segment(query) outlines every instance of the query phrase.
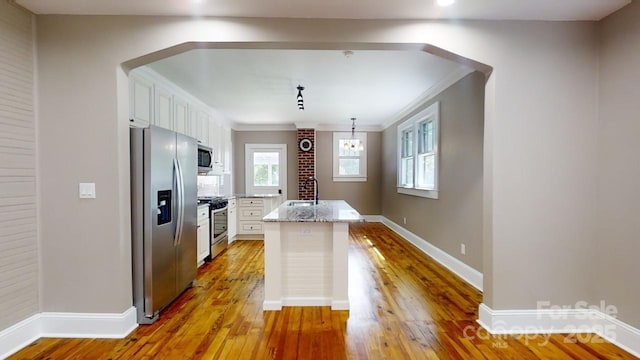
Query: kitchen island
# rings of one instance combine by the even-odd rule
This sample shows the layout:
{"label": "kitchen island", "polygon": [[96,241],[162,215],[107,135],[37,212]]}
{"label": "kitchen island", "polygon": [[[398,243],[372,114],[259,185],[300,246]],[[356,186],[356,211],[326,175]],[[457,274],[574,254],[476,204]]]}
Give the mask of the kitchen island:
{"label": "kitchen island", "polygon": [[263,310],[281,310],[282,306],[331,306],[332,310],[349,310],[348,287],[348,259],[349,223],[365,221],[361,215],[343,200],[324,200],[316,204],[312,201],[291,200],[284,203],[264,217],[265,298],[263,304]]}

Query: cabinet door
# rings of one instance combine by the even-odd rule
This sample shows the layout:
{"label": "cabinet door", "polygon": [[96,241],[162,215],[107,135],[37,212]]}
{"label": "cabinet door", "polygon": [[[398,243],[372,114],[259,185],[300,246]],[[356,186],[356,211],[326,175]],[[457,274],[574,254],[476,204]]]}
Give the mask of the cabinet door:
{"label": "cabinet door", "polygon": [[223,157],[222,161],[224,168],[224,173],[231,173],[232,154],[232,150],[231,129],[225,126],[223,129],[223,138],[222,142],[223,146]]}
{"label": "cabinet door", "polygon": [[203,221],[198,221],[197,237],[197,264],[201,264],[206,257],[208,256],[210,251],[209,246],[209,239],[210,235],[209,226],[209,220]]}
{"label": "cabinet door", "polygon": [[190,127],[189,118],[189,109],[188,102],[180,97],[175,96],[173,97],[174,119],[174,131],[190,136],[189,125]]}
{"label": "cabinet door", "polygon": [[197,125],[198,131],[197,138],[200,143],[207,146],[210,146],[209,136],[210,126],[210,117],[208,113],[202,110],[197,110],[196,113]]}
{"label": "cabinet door", "polygon": [[237,208],[233,207],[235,208],[229,208],[228,211],[228,227],[227,231],[228,231],[229,242],[234,242],[237,235]]}
{"label": "cabinet door", "polygon": [[156,84],[155,89],[155,111],[154,115],[153,122],[156,125],[167,129],[174,130],[173,115],[173,98],[171,93],[165,89],[161,87]]}
{"label": "cabinet door", "polygon": [[192,105],[189,105],[189,114],[187,122],[187,135],[193,138],[198,139],[198,131],[197,116],[197,112],[194,110]]}
{"label": "cabinet door", "polygon": [[222,125],[217,119],[212,119],[211,124],[210,143],[213,150],[213,158],[215,163],[222,163]]}
{"label": "cabinet door", "polygon": [[153,83],[132,73],[129,78],[130,104],[130,125],[137,127],[147,127],[152,122],[153,114]]}

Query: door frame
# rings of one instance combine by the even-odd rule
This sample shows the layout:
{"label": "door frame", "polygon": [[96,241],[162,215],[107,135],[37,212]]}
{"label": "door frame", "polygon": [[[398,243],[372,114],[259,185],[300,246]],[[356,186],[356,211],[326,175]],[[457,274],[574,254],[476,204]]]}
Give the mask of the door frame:
{"label": "door frame", "polygon": [[250,182],[253,178],[253,170],[252,166],[253,162],[252,155],[255,151],[276,151],[280,153],[280,161],[279,165],[280,169],[280,182],[279,187],[281,191],[280,197],[283,201],[287,199],[287,179],[288,175],[287,160],[287,144],[245,144],[245,192],[248,194],[256,194],[255,190],[252,190],[253,186]]}

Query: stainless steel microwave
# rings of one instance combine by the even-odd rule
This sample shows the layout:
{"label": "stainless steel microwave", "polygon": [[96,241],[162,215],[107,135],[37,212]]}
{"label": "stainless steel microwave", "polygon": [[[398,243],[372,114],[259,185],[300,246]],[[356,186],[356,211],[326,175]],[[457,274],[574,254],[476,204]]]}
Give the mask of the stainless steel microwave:
{"label": "stainless steel microwave", "polygon": [[212,150],[211,148],[202,145],[198,145],[198,173],[207,173],[212,170],[213,161]]}

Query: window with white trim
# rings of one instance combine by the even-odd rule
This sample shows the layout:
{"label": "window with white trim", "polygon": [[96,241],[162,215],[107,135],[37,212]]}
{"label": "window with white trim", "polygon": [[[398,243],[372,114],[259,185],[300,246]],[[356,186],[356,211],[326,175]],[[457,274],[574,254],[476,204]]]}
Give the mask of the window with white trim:
{"label": "window with white trim", "polygon": [[333,181],[338,181],[367,182],[367,136],[366,132],[355,132],[352,138],[352,133],[348,132],[333,132]]}
{"label": "window with white trim", "polygon": [[397,189],[399,193],[438,199],[438,183],[439,161],[438,151],[439,129],[439,102],[436,102],[399,125],[397,130],[398,138],[398,181]]}

